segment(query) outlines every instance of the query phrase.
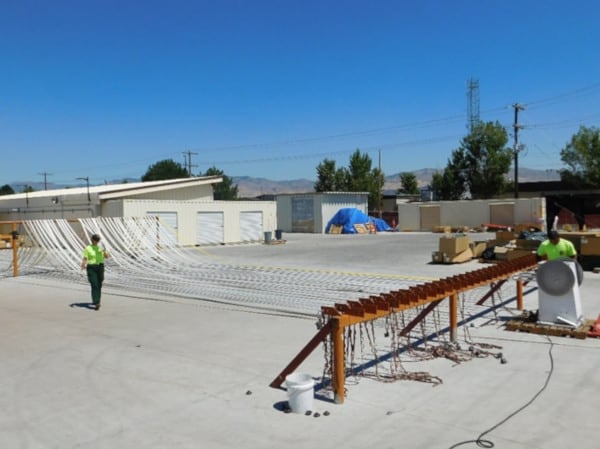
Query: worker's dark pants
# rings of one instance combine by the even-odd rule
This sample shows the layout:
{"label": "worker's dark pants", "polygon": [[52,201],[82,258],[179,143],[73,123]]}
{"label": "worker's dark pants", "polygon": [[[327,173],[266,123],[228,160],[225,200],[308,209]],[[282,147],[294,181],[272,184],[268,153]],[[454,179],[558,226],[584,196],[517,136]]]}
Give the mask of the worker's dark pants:
{"label": "worker's dark pants", "polygon": [[87,274],[88,279],[91,286],[91,295],[93,304],[98,305],[100,304],[102,284],[104,280],[104,265],[100,264],[92,265],[88,264],[86,268]]}

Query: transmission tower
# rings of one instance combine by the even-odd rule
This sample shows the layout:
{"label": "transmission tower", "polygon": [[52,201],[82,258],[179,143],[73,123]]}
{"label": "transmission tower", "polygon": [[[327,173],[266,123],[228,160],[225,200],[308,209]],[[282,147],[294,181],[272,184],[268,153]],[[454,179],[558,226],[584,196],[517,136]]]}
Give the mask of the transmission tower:
{"label": "transmission tower", "polygon": [[479,86],[479,80],[473,79],[469,79],[467,82],[467,114],[468,124],[467,126],[471,132],[472,132],[475,125],[480,122],[480,109]]}

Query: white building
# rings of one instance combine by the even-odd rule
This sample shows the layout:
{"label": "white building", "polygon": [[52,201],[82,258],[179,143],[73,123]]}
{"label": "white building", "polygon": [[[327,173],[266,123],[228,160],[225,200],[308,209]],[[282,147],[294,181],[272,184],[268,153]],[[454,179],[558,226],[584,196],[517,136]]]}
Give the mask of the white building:
{"label": "white building", "polygon": [[277,222],[278,228],[285,232],[324,233],[328,222],[341,208],[356,208],[368,215],[368,192],[314,192],[311,193],[277,194]]}
{"label": "white building", "polygon": [[461,227],[466,226],[474,228],[487,224],[514,226],[518,224],[534,224],[541,228],[545,227],[546,205],[544,198],[525,198],[521,199],[500,199],[445,201],[427,202],[398,203],[398,229],[404,231],[431,231],[437,226]]}
{"label": "white building", "polygon": [[272,201],[213,201],[213,185],[222,182],[222,176],[209,176],[157,181],[81,187],[31,192],[0,196],[0,221],[11,221],[60,218],[67,219],[94,217],[138,217],[150,215],[159,217],[163,223],[172,229],[181,245],[197,245],[230,243],[263,240],[265,231],[273,231],[276,226],[276,203]]}

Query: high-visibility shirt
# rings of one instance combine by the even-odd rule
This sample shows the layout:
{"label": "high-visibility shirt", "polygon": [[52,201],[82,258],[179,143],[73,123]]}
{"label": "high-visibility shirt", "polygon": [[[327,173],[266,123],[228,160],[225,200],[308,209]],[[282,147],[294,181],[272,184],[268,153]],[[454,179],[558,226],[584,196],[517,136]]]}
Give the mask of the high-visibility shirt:
{"label": "high-visibility shirt", "polygon": [[548,261],[553,260],[562,257],[572,257],[577,255],[576,251],[574,246],[572,242],[568,240],[561,238],[555,246],[549,239],[541,243],[538,248],[537,253],[540,256],[546,256]]}
{"label": "high-visibility shirt", "polygon": [[89,245],[84,249],[83,256],[89,265],[94,265],[104,263],[104,254],[103,250],[96,245]]}

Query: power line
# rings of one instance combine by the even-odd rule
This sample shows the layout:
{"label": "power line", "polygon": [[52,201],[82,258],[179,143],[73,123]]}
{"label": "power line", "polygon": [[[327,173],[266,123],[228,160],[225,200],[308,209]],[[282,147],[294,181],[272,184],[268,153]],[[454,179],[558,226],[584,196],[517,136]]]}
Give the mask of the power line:
{"label": "power line", "polygon": [[[260,163],[287,160],[295,160],[308,159],[333,156],[354,153],[355,148],[335,151],[308,153],[279,156],[266,157],[254,159],[244,159],[226,160],[207,162],[209,161],[202,161],[203,164],[210,165],[228,165],[239,164]],[[457,139],[462,136],[452,135],[450,136],[443,136],[435,138],[425,139],[395,143],[370,145],[370,146],[361,148],[362,151],[368,153],[376,151],[379,149],[390,149],[406,147],[414,148],[415,146],[443,141],[451,139]]]}
{"label": "power line", "polygon": [[566,93],[560,94],[550,97],[543,99],[530,102],[527,103],[527,107],[529,108],[547,103],[551,103],[562,99],[581,95],[588,92],[596,89],[600,89],[600,83],[596,83],[591,85],[580,88]]}
{"label": "power line", "polygon": [[[204,151],[217,152],[244,149],[258,149],[268,147],[286,146],[320,142],[351,137],[366,136],[371,136],[395,131],[420,129],[456,123],[464,120],[464,115],[453,115],[440,118],[371,129],[354,131],[343,133],[270,142],[214,147],[209,147]],[[600,83],[596,83],[569,92],[526,103],[528,108],[545,105],[572,97],[581,95],[600,88]],[[147,163],[148,158],[116,164],[94,165],[94,170],[101,168],[107,169],[118,166]],[[492,108],[481,111],[482,114],[489,114],[506,110],[509,106],[505,106]],[[190,154],[190,159],[186,161],[187,170],[191,174],[191,168],[196,165],[191,164],[191,154],[196,155],[197,153],[189,151],[184,154]],[[281,158],[252,159],[245,162],[257,162],[273,160],[277,160]],[[61,174],[76,171],[80,172],[86,168],[79,168],[61,172]],[[535,127],[550,126],[562,126],[558,125],[547,124],[531,125]],[[287,157],[286,159],[305,158],[301,155]],[[229,161],[226,163],[235,163],[241,161]],[[570,122],[564,121],[565,126]],[[156,156],[166,158],[167,156]],[[312,157],[316,155],[308,155]]]}

